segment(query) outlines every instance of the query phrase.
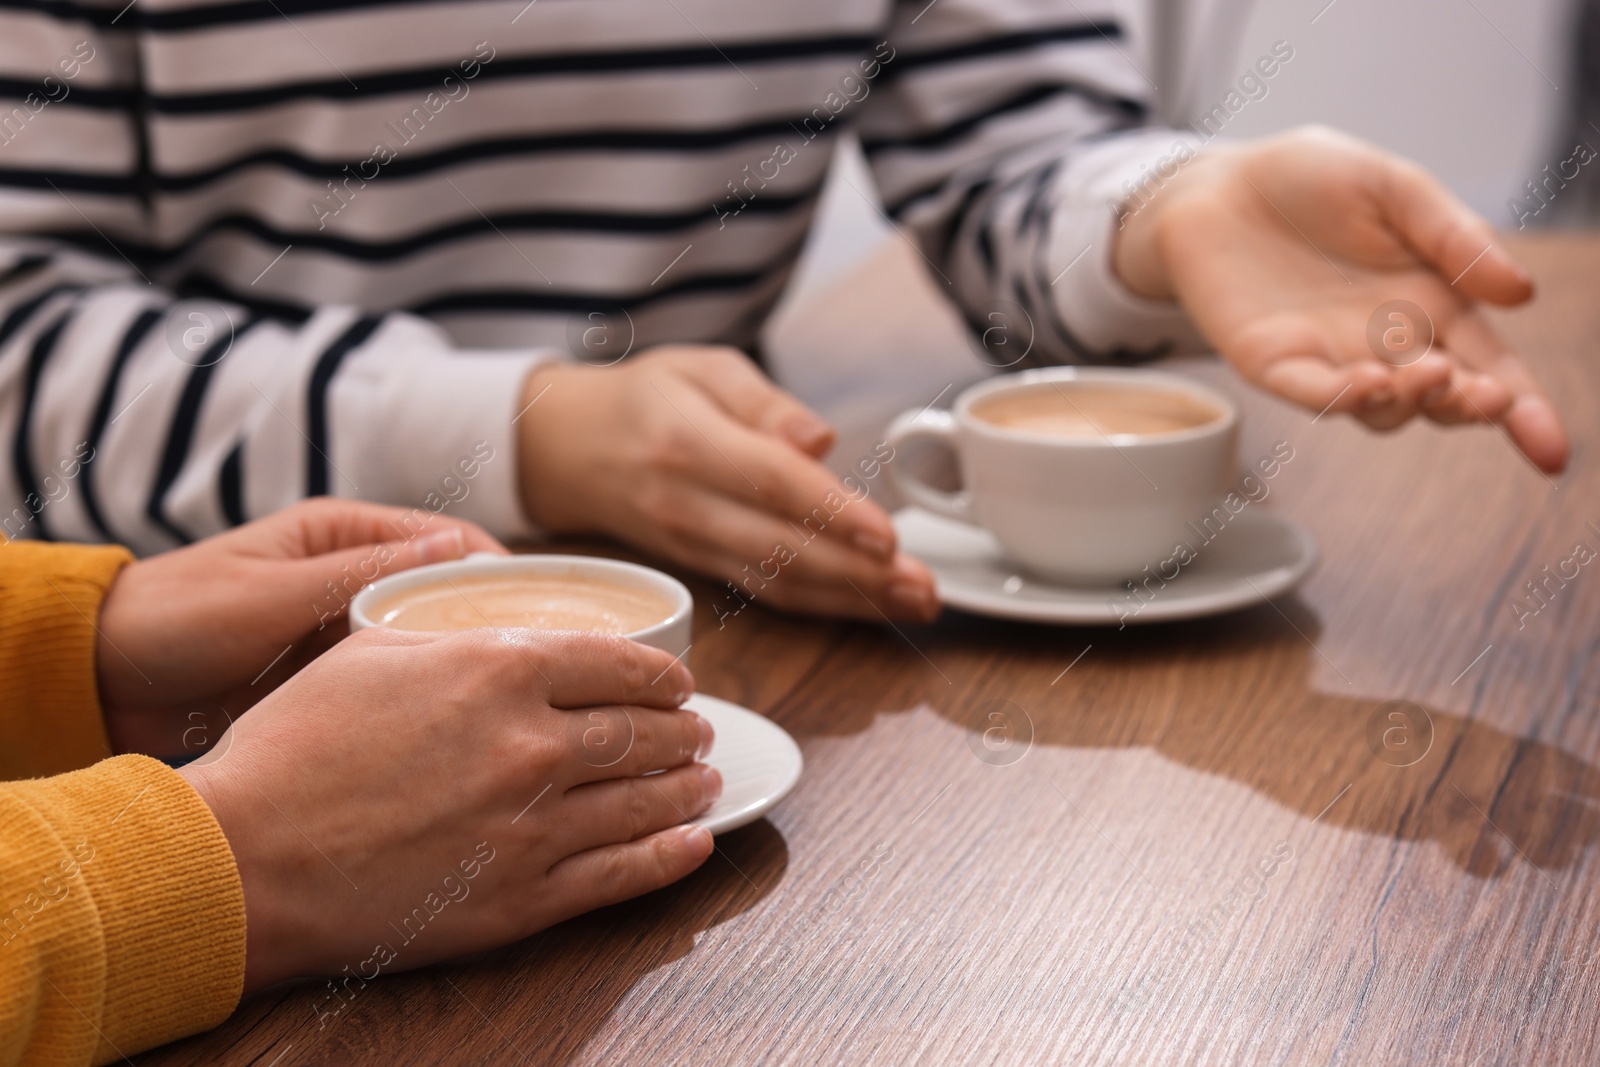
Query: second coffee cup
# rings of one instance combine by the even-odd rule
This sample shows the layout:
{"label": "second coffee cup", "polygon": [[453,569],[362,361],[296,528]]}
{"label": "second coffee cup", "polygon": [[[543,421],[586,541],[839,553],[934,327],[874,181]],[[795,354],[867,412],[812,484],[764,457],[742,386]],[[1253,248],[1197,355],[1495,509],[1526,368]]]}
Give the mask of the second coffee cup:
{"label": "second coffee cup", "polygon": [[1054,368],[994,377],[964,390],[949,411],[929,409],[901,414],[890,426],[887,440],[897,448],[928,439],[956,451],[962,478],[960,492],[943,492],[906,472],[904,459],[887,467],[894,484],[910,502],[939,514],[988,529],[1015,563],[1048,580],[1077,585],[1105,585],[1128,579],[1171,554],[1187,523],[1209,513],[1233,475],[1238,423],[1237,407],[1218,391],[1174,374],[1140,369]]}

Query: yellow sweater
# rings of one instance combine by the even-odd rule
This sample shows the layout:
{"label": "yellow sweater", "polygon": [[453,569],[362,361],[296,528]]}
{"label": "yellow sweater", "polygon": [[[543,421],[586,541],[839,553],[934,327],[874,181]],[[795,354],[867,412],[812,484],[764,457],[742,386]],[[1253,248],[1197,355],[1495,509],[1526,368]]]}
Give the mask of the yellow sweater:
{"label": "yellow sweater", "polygon": [[244,898],[231,850],[209,809],[181,776],[155,759],[110,755],[97,697],[94,626],[106,589],[130,556],[122,549],[0,542],[0,958],[0,1064],[101,1064],[216,1025],[231,1013],[242,991],[245,949]]}

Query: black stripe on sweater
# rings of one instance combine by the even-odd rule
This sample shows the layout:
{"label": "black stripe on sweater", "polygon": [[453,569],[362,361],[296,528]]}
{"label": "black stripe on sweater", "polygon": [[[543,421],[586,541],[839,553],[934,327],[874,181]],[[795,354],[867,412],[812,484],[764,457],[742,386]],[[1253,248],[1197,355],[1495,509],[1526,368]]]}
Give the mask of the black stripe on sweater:
{"label": "black stripe on sweater", "polygon": [[236,291],[217,278],[194,270],[182,276],[173,289],[182,298],[207,298],[244,307],[251,313],[292,325],[301,325],[308,321],[316,310],[315,306],[282,300],[265,298],[249,287]]}
{"label": "black stripe on sweater", "polygon": [[102,27],[133,28],[136,24],[130,14],[118,19],[119,6],[95,6],[70,2],[70,0],[0,0],[0,10],[38,14],[63,22],[79,22]]}
{"label": "black stripe on sweater", "polygon": [[[859,56],[877,43],[872,36],[828,35],[699,47],[676,47],[595,52],[554,52],[534,55],[498,56],[481,66],[473,81],[480,84],[491,81],[706,68],[722,72],[732,65],[793,62],[799,60]],[[218,113],[259,108],[301,99],[352,100],[439,90],[446,77],[460,73],[445,65],[401,70],[359,73],[354,85],[342,77],[281,83],[228,91],[151,94],[147,99],[152,112],[168,114]]]}
{"label": "black stripe on sweater", "polygon": [[[298,252],[317,250],[359,262],[387,262],[402,259],[454,242],[513,233],[592,233],[641,235],[669,234],[712,223],[717,219],[709,205],[685,211],[666,213],[543,211],[471,216],[404,237],[386,241],[362,240],[314,230],[289,230],[252,216],[234,213],[214,219],[176,245],[159,248],[119,238],[119,248],[139,262],[156,265],[191,256],[199,245],[215,234],[226,232],[245,233],[275,248],[292,243]],[[820,182],[798,194],[781,196],[759,193],[739,211],[743,214],[777,216],[813,205],[822,188]],[[103,247],[104,239],[94,231],[64,231],[39,235],[94,253]]]}
{"label": "black stripe on sweater", "polygon": [[[980,178],[971,178],[961,174],[948,174],[922,186],[913,189],[885,206],[885,212],[892,218],[898,219],[918,202],[940,196],[954,183],[959,182],[971,184],[980,181],[988,182],[997,162],[992,160],[989,165],[989,172]],[[1081,150],[1136,126],[1136,122],[1119,120],[1108,127],[1083,136],[1076,141],[1074,149]]]}
{"label": "black stripe on sweater", "polygon": [[218,493],[223,513],[230,526],[239,526],[247,521],[244,503],[243,478],[242,473],[244,441],[240,440],[230,452],[219,469],[218,482]]}
{"label": "black stripe on sweater", "polygon": [[112,196],[132,195],[142,187],[132,174],[118,175],[48,169],[14,168],[0,167],[0,187],[44,190],[49,189],[59,192],[70,191]]}
{"label": "black stripe on sweater", "polygon": [[[600,307],[621,306],[631,312],[665,300],[704,293],[735,294],[769,281],[776,272],[791,270],[804,244],[805,235],[778,250],[766,263],[749,270],[691,275],[674,284],[663,284],[630,294],[596,291],[562,291],[544,287],[533,289],[482,289],[447,291],[393,310],[408,311],[422,316],[475,312],[525,312],[539,314],[562,314],[588,312]],[[179,289],[184,296],[201,296],[242,305],[264,316],[299,323],[309,318],[315,308],[298,303],[263,299],[247,287],[236,288],[214,276],[195,273],[185,276]]]}
{"label": "black stripe on sweater", "polygon": [[[48,107],[85,107],[97,110],[120,110],[130,108],[139,97],[135,90],[119,87],[102,87],[73,85],[65,96],[58,99],[52,96],[41,79],[28,80],[0,77],[0,100],[15,100],[26,109],[24,124],[43,115]],[[16,119],[10,108],[0,108],[0,117]],[[26,101],[30,96],[42,104],[37,110],[27,106]],[[11,138],[19,137],[26,128],[25,124],[16,126]]]}
{"label": "black stripe on sweater", "polygon": [[911,71],[979,58],[984,58],[1030,50],[1049,44],[1099,40],[1113,42],[1122,40],[1124,35],[1120,24],[1114,20],[1071,23],[1026,30],[974,40],[965,40],[958,44],[919,52],[908,51],[898,54],[884,64],[881,82],[890,82]]}
{"label": "black stripe on sweater", "polygon": [[272,21],[295,15],[312,16],[321,13],[376,7],[418,6],[439,0],[249,0],[150,13],[136,4],[131,11],[120,2],[104,6],[75,3],[70,0],[0,0],[0,10],[38,13],[62,21],[82,22],[104,28],[125,29],[184,30],[257,21]]}
{"label": "black stripe on sweater", "polygon": [[[158,31],[185,30],[222,25],[285,19],[293,16],[312,17],[324,13],[383,7],[412,7],[430,3],[439,3],[439,0],[236,0],[234,2],[144,13],[141,27]],[[460,8],[467,5],[457,0],[449,6]]]}
{"label": "black stripe on sweater", "polygon": [[104,436],[113,418],[113,406],[117,398],[125,368],[149,332],[164,316],[165,308],[147,308],[134,318],[124,333],[110,364],[92,415],[86,439],[90,452],[83,462],[80,476],[84,508],[91,522],[104,540],[111,542],[122,540],[112,530],[100,505],[93,477],[93,469]]}
{"label": "black stripe on sweater", "polygon": [[[199,170],[152,173],[148,178],[149,189],[162,193],[182,193],[197,190],[254,167],[273,166],[322,181],[358,181],[365,166],[368,180],[417,177],[476,162],[578,153],[638,152],[664,155],[706,153],[776,137],[795,147],[796,135],[813,116],[806,114],[790,118],[704,129],[621,129],[487,139],[459,144],[435,152],[404,154],[404,139],[395,136],[397,158],[380,164],[376,155],[355,159],[323,160],[280,148],[251,152]],[[110,174],[67,170],[0,167],[0,187],[86,192],[102,195],[131,195],[144,189],[140,179],[130,174]],[[798,138],[800,148],[815,140],[835,137],[843,124],[836,122],[813,136]]]}
{"label": "black stripe on sweater", "polygon": [[53,261],[53,256],[46,254],[32,254],[19,257],[10,267],[0,272],[0,286],[10,285],[27,279],[40,272]]}
{"label": "black stripe on sweater", "polygon": [[48,500],[40,491],[39,477],[34,465],[31,438],[34,409],[43,372],[61,335],[77,308],[76,302],[61,313],[37,336],[31,349],[25,372],[17,426],[12,453],[13,469],[23,505],[37,525],[37,538],[48,541],[51,537],[43,515]]}
{"label": "black stripe on sweater", "polygon": [[122,5],[101,6],[84,3],[74,3],[70,0],[0,0],[0,11],[24,11],[31,14],[42,14],[59,22],[88,22],[89,26],[110,27],[128,30],[139,25],[130,10],[119,19],[116,14],[122,10]]}
{"label": "black stripe on sweater", "polygon": [[170,519],[165,510],[166,498],[188,459],[208,388],[222,362],[244,335],[260,322],[261,318],[253,317],[231,331],[227,338],[216,337],[210,346],[201,352],[186,381],[173,415],[155,479],[146,503],[146,516],[156,525],[182,544],[192,543],[195,539]]}
{"label": "black stripe on sweater", "polygon": [[82,292],[84,287],[75,285],[57,285],[46,289],[14,307],[0,323],[0,351],[7,343],[47,301],[60,294]]}
{"label": "black stripe on sweater", "polygon": [[[481,67],[471,80],[479,83],[518,79],[633,73],[644,70],[679,70],[699,68],[725,71],[729,62],[751,65],[860,56],[877,43],[869,36],[829,35],[809,38],[791,38],[713,47],[681,47],[586,53],[561,52],[495,58]],[[219,113],[260,108],[303,99],[350,101],[402,94],[438,94],[447,76],[462,80],[461,72],[447,65],[361,73],[354,85],[342,77],[259,85],[253,88],[179,93],[143,93],[126,87],[74,86],[71,92],[50,106],[65,108],[84,107],[99,110],[126,110],[141,104],[153,113],[177,115]],[[40,82],[0,77],[0,99],[23,101],[31,95],[41,100]],[[420,97],[414,104],[431,118]]]}
{"label": "black stripe on sweater", "polygon": [[969,136],[1000,116],[1029,109],[1043,102],[1066,96],[1082,98],[1117,114],[1121,120],[1135,121],[1144,114],[1144,105],[1137,101],[1105,93],[1093,87],[1057,82],[1029,86],[993,104],[934,129],[903,136],[863,138],[863,149],[869,156],[892,150],[942,149]]}
{"label": "black stripe on sweater", "polygon": [[372,336],[384,319],[383,315],[370,315],[359,318],[322,352],[312,370],[307,389],[308,444],[306,478],[306,496],[327,495],[331,483],[330,472],[332,464],[327,452],[330,446],[327,395],[331,383],[344,359]]}
{"label": "black stripe on sweater", "polygon": [[[404,138],[396,137],[398,145],[385,141],[398,157],[380,165],[375,155],[351,160],[322,160],[279,149],[254,152],[196,171],[154,173],[152,187],[162,192],[188,192],[253,166],[277,166],[315,179],[341,181],[352,173],[359,177],[365,164],[372,162],[367,180],[414,177],[469,163],[565,153],[598,152],[700,153],[714,151],[775,137],[789,141],[812,115],[808,113],[779,119],[707,128],[613,129],[482,139],[430,152],[406,153]],[[14,173],[20,181],[45,183],[28,172],[0,170],[0,180]],[[112,180],[88,174],[85,179],[103,180],[108,186]],[[830,136],[836,132],[832,125],[818,136]],[[68,172],[66,181],[76,177]]]}
{"label": "black stripe on sweater", "polygon": [[803,241],[789,245],[767,265],[753,270],[709,273],[688,277],[677,284],[630,294],[603,294],[551,291],[547,289],[503,289],[450,292],[413,304],[407,309],[422,316],[468,312],[497,312],[571,313],[590,311],[597,307],[620,306],[631,313],[667,299],[703,293],[731,293],[755,287],[769,280],[775,272],[791,270]]}

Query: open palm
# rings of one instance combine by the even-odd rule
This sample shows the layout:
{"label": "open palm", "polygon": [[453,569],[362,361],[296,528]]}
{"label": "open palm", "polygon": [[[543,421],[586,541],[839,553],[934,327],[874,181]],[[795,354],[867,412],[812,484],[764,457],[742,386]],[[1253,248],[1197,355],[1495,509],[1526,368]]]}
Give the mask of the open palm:
{"label": "open palm", "polygon": [[1349,411],[1376,429],[1394,428],[1419,413],[1441,423],[1500,423],[1530,461],[1548,472],[1563,468],[1569,448],[1560,420],[1521,360],[1492,329],[1476,304],[1516,305],[1532,298],[1532,281],[1496,244],[1491,228],[1421,169],[1344,135],[1315,128],[1203,154],[1156,200],[1149,218],[1136,215],[1118,254],[1118,269],[1135,289],[1179,299],[1210,342],[1246,379],[1312,410]]}

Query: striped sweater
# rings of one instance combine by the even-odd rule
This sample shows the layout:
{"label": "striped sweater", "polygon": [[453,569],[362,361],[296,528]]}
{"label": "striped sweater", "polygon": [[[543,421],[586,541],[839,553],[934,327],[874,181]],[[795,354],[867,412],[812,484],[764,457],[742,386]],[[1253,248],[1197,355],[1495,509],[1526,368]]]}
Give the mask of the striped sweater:
{"label": "striped sweater", "polygon": [[1109,266],[1115,207],[1180,135],[1144,127],[1146,89],[1109,0],[744,0],[0,0],[0,434],[11,452],[0,468],[0,522],[8,536],[123,542],[144,553],[175,546],[320,492],[414,505],[452,482],[462,456],[494,454],[453,509],[506,537],[528,532],[515,484],[518,386],[540,358],[610,358],[665,341],[750,345],[796,263],[839,133],[857,130],[892,219],[979,335],[1001,322],[1024,332],[1028,362],[1100,360],[1148,350],[1188,329],[1174,306],[1141,301],[1118,285]]}

